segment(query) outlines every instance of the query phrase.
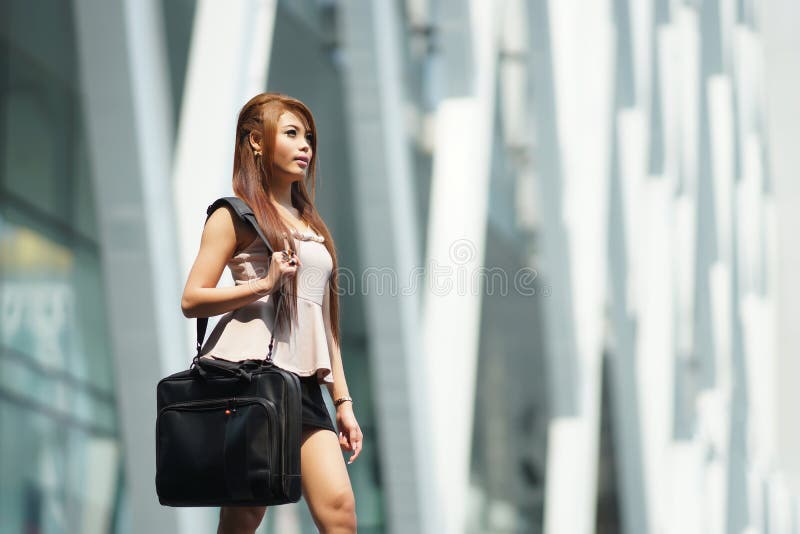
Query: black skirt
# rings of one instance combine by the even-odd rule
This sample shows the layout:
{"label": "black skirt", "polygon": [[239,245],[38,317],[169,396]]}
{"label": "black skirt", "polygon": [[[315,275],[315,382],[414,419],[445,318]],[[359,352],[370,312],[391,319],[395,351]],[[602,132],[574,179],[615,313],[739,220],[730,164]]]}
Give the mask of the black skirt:
{"label": "black skirt", "polygon": [[299,376],[301,388],[302,408],[302,426],[304,431],[309,427],[313,427],[327,429],[336,432],[323,398],[320,384],[315,374],[307,377]]}

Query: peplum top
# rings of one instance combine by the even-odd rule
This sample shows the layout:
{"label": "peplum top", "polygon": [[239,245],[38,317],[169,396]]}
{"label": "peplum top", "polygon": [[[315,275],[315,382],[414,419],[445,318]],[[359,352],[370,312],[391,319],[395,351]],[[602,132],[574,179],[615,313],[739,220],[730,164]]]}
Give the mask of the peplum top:
{"label": "peplum top", "polygon": [[[326,325],[326,320],[329,280],[333,267],[332,259],[324,244],[322,236],[295,233],[295,249],[301,263],[297,271],[297,322],[293,323],[291,334],[281,329],[276,333],[273,348],[273,362],[279,367],[301,376],[316,376],[320,383],[332,383],[330,348],[334,342]],[[271,295],[267,295],[251,303],[223,315],[202,347],[199,356],[209,356],[234,361],[249,359],[262,359],[266,357],[274,323],[275,311],[274,301]],[[247,284],[250,280],[264,277],[268,271],[269,251],[261,239],[257,239],[230,259],[227,265],[237,285]]]}

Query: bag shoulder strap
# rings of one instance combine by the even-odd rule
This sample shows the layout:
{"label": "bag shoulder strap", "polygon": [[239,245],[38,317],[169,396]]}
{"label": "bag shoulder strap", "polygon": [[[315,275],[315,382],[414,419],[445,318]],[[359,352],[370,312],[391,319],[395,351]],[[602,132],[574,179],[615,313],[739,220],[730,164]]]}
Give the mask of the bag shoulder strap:
{"label": "bag shoulder strap", "polygon": [[256,232],[259,237],[266,245],[271,256],[273,249],[256,219],[253,211],[244,201],[237,197],[223,197],[214,201],[206,210],[207,215],[207,219],[219,208],[226,205],[230,206],[234,211],[240,220],[251,226]]}
{"label": "bag shoulder strap", "polygon": [[[232,208],[240,220],[249,225],[255,230],[259,238],[263,241],[267,248],[270,258],[273,253],[273,249],[256,219],[252,210],[244,201],[237,197],[221,197],[214,201],[206,210],[206,222],[217,209],[226,205]],[[197,335],[196,348],[198,357],[203,343],[208,323],[208,318],[197,318]]]}
{"label": "bag shoulder strap", "polygon": [[246,214],[253,214],[252,210],[244,201],[237,197],[222,197],[219,198],[209,205],[206,211],[207,216],[209,216],[220,207],[227,205],[234,209],[238,216],[243,219]]}

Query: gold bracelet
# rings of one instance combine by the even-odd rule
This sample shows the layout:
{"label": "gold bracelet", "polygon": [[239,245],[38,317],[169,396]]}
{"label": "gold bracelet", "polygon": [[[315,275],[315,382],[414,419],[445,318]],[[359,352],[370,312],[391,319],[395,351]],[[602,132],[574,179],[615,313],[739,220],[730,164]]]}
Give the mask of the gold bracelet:
{"label": "gold bracelet", "polygon": [[338,406],[345,402],[353,402],[353,399],[349,396],[342,396],[334,401],[334,406],[338,408]]}

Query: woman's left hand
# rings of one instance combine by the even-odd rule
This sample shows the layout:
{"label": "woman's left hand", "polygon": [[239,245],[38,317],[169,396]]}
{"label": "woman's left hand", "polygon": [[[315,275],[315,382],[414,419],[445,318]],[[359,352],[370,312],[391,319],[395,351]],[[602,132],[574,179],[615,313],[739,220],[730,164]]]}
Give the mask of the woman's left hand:
{"label": "woman's left hand", "polygon": [[352,406],[350,402],[345,402],[337,408],[336,416],[337,428],[340,430],[338,435],[340,444],[343,450],[349,451],[353,451],[353,455],[350,458],[347,463],[350,464],[358,457],[362,449],[363,441],[363,435],[353,412]]}

